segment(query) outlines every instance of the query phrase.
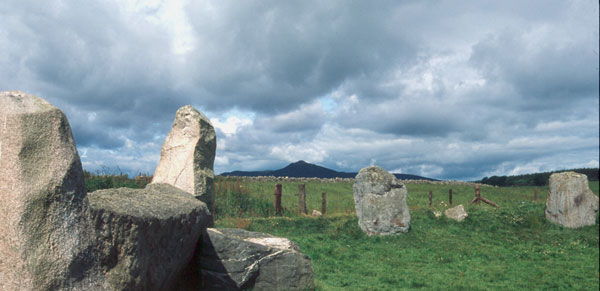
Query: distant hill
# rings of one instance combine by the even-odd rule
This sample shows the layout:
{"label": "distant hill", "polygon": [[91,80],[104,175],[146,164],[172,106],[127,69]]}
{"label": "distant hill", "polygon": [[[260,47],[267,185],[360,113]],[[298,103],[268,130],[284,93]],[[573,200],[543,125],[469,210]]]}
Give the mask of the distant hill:
{"label": "distant hill", "polygon": [[599,181],[599,168],[581,168],[579,169],[561,170],[557,171],[510,176],[498,176],[486,177],[479,181],[475,181],[480,183],[485,184],[497,186],[544,186],[548,185],[550,175],[553,173],[569,171],[573,171],[579,173],[587,175],[589,181]]}
{"label": "distant hill", "polygon": [[[340,172],[317,165],[311,164],[301,160],[290,164],[283,168],[278,170],[256,171],[237,171],[222,173],[221,176],[264,176],[287,177],[322,178],[354,178],[357,174],[356,172],[352,173],[346,172]],[[435,181],[434,179],[408,174],[393,174],[399,179],[421,179]]]}

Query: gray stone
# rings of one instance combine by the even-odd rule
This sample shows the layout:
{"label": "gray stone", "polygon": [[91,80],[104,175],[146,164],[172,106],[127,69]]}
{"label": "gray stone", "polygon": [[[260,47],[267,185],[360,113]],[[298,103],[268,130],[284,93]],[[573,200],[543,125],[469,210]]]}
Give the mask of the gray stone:
{"label": "gray stone", "polygon": [[588,180],[586,175],[573,172],[564,172],[562,173],[555,173],[551,175],[549,181],[550,191],[546,203],[545,217],[550,221],[571,228],[578,228],[584,226],[596,224],[596,214],[599,208],[599,198],[593,193],[589,187]]}
{"label": "gray stone", "polygon": [[209,120],[199,111],[189,105],[180,108],[176,113],[175,119],[171,130],[166,138],[162,147],[160,160],[153,177],[152,183],[167,183],[194,195],[199,199],[207,204],[209,210],[214,211],[214,173],[213,169],[216,147],[216,136],[215,131]]}
{"label": "gray stone", "polygon": [[353,189],[356,212],[359,220],[358,223],[362,230],[369,235],[377,234],[384,235],[400,233],[408,231],[410,226],[410,215],[406,200],[407,194],[407,189],[394,175],[377,166],[371,166],[360,170],[355,179]]}
{"label": "gray stone", "polygon": [[188,193],[167,184],[153,184],[142,190],[124,189],[104,190],[86,194],[81,164],[67,119],[61,111],[42,99],[16,91],[0,92],[0,290],[167,290],[176,285],[179,275],[189,274],[195,263],[188,264],[195,251],[199,237],[211,217],[206,205]]}
{"label": "gray stone", "polygon": [[202,280],[203,287],[209,290],[240,290],[244,289],[263,290],[305,290],[314,288],[312,263],[309,258],[301,253],[299,247],[288,239],[276,237],[267,234],[236,229],[220,229],[208,228],[203,237],[202,255],[200,259],[201,264]]}
{"label": "gray stone", "polygon": [[209,221],[210,214],[205,204],[186,192],[167,184],[150,184],[144,189],[134,189],[124,188],[100,190],[88,194],[94,224],[99,235],[95,246],[102,263],[102,269],[111,290],[172,290],[192,258],[199,238]]}
{"label": "gray stone", "polygon": [[96,272],[98,266],[90,247],[94,234],[91,225],[81,163],[72,136],[70,126],[63,112],[42,99],[17,91],[0,92],[0,290],[76,290],[105,289],[101,274]]}
{"label": "gray stone", "polygon": [[457,221],[460,222],[467,218],[468,216],[462,204],[458,205],[458,206],[451,208],[448,209],[444,211],[445,216],[449,218]]}

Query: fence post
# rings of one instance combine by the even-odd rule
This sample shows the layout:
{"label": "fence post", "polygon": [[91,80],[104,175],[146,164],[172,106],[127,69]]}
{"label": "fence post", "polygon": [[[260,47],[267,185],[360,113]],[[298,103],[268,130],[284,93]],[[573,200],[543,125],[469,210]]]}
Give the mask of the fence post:
{"label": "fence post", "polygon": [[298,185],[299,197],[299,213],[302,214],[307,214],[306,203],[306,199],[305,184],[300,184]]}
{"label": "fence post", "polygon": [[453,196],[453,190],[451,189],[449,189],[449,204],[452,205],[453,203],[452,194]]}
{"label": "fence post", "polygon": [[475,188],[476,192],[476,197],[477,201],[476,201],[479,206],[481,198],[480,190],[480,186],[478,185],[477,184]]}
{"label": "fence post", "polygon": [[276,184],[274,194],[274,206],[276,214],[277,215],[281,215],[281,203],[282,189],[282,185],[280,184]]}
{"label": "fence post", "polygon": [[322,211],[321,211],[324,216],[326,213],[326,192],[322,192]]}
{"label": "fence post", "polygon": [[433,206],[432,205],[432,192],[430,189],[429,194],[429,207]]}
{"label": "fence post", "polygon": [[538,190],[536,187],[534,190],[534,201],[537,201],[538,199]]}

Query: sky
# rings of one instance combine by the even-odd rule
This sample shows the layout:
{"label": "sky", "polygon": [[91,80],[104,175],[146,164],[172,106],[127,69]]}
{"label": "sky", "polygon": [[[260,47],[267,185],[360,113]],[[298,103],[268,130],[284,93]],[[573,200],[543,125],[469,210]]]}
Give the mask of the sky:
{"label": "sky", "polygon": [[93,172],[153,173],[160,158],[160,150],[178,108],[190,104],[205,114],[218,132],[215,172],[277,169],[301,159],[339,171],[356,171],[373,164],[390,171],[441,179],[472,180],[493,176],[599,166],[599,10],[597,1],[335,1],[197,1],[175,0],[135,1],[3,0],[0,4],[0,90],[19,90],[44,98],[67,114],[84,169]]}

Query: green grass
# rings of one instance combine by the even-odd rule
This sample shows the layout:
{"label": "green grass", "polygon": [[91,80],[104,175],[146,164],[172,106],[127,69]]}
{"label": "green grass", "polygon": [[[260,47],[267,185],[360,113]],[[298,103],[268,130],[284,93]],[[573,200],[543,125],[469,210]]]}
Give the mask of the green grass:
{"label": "green grass", "polygon": [[84,171],[84,177],[86,189],[87,193],[103,189],[126,187],[127,188],[143,188],[152,180],[152,176],[143,175],[139,175],[134,178],[129,178],[129,176],[120,172],[120,170],[118,174],[116,172],[110,173],[91,173],[87,171]]}
{"label": "green grass", "polygon": [[[283,213],[280,217],[274,216],[273,202],[275,182],[245,182],[241,180],[217,178],[216,183],[216,226],[243,228],[289,238],[299,244],[303,252],[313,260],[316,290],[395,290],[412,289],[437,290],[599,290],[599,271],[598,225],[575,229],[567,229],[546,221],[544,211],[548,188],[539,186],[539,201],[533,202],[534,187],[481,187],[481,194],[501,207],[495,208],[485,204],[469,205],[474,196],[474,186],[408,184],[408,203],[411,213],[411,230],[407,233],[394,236],[367,236],[359,229],[355,213],[351,183],[306,183],[307,205],[309,213],[314,209],[321,210],[321,192],[327,192],[327,215],[317,218],[298,214],[298,183],[283,183],[282,199]],[[132,179],[122,174],[86,174],[86,187],[91,190],[115,187],[143,188],[150,177]],[[470,217],[460,223],[432,215],[432,209],[441,212],[449,207],[448,191],[453,188],[453,205],[463,204]],[[594,180],[590,185],[593,192],[598,194],[599,182]],[[428,206],[428,191],[433,193],[432,208]]]}
{"label": "green grass", "polygon": [[[320,209],[320,192],[327,191],[328,215],[318,218],[297,215],[297,184],[293,183],[283,187],[282,203],[287,211],[283,217],[269,217],[268,212],[257,216],[220,216],[216,222],[217,227],[239,227],[289,238],[298,243],[304,253],[312,259],[315,273],[315,283],[318,290],[388,290],[411,289],[436,290],[520,290],[525,289],[548,290],[599,290],[599,268],[598,225],[575,229],[567,229],[545,221],[544,212],[547,187],[539,187],[539,201],[532,202],[534,187],[481,187],[481,195],[500,205],[499,209],[484,205],[468,205],[475,194],[472,186],[408,184],[408,202],[411,213],[411,228],[408,233],[395,236],[365,236],[358,226],[353,204],[351,183],[323,184],[306,184],[308,210]],[[452,186],[454,205],[463,204],[470,216],[460,224],[442,217],[436,218],[428,207],[428,192],[433,191],[433,209],[443,211],[448,203],[448,189]],[[274,183],[257,183],[245,184],[247,195],[258,201],[272,205]],[[598,181],[590,183],[592,190],[598,194]]]}

